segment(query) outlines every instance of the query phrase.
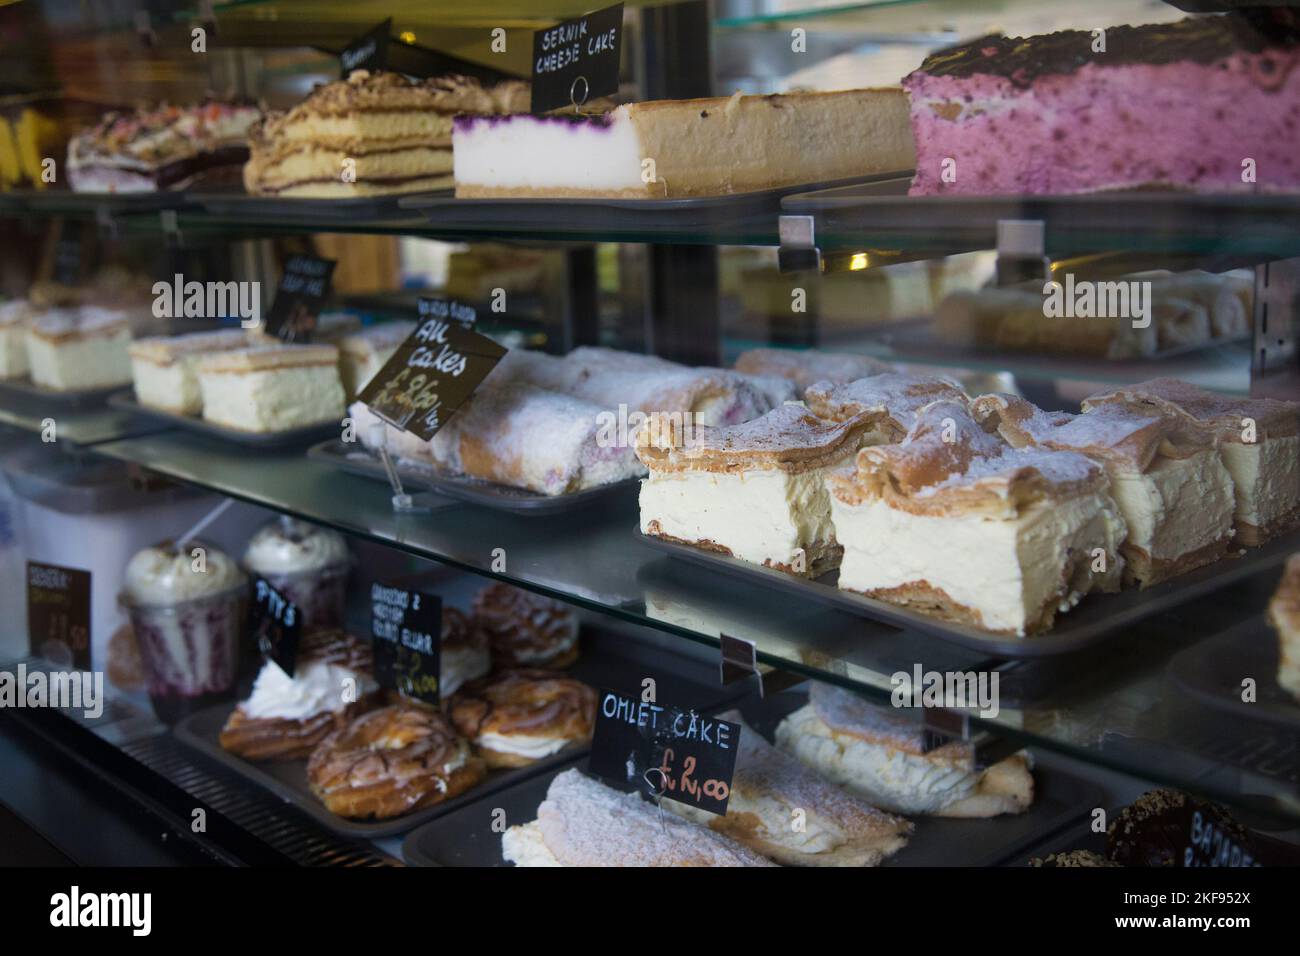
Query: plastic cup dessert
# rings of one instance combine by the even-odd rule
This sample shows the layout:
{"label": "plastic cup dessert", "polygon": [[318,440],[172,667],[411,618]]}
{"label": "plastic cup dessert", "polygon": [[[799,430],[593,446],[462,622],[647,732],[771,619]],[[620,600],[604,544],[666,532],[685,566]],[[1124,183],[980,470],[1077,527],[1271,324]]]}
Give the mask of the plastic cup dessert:
{"label": "plastic cup dessert", "polygon": [[281,518],[261,528],[249,542],[244,557],[244,565],[250,573],[262,577],[298,607],[304,629],[339,629],[343,627],[347,579],[350,568],[349,552],[344,538],[337,533],[289,518]]}
{"label": "plastic cup dessert", "polygon": [[241,635],[245,627],[247,606],[247,579],[234,560],[214,547],[191,542],[181,552],[170,546],[151,547],[138,552],[127,564],[121,602],[129,614],[138,644],[149,695],[157,717],[169,723],[231,696],[236,682]]}

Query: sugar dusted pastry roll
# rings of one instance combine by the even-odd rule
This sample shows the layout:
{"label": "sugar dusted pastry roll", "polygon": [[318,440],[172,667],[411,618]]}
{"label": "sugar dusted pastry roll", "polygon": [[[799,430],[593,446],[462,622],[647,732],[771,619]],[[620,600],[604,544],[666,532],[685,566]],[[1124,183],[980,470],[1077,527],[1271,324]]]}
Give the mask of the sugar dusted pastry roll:
{"label": "sugar dusted pastry roll", "polygon": [[799,405],[783,405],[762,417],[739,425],[696,429],[687,436],[651,420],[637,435],[637,454],[651,472],[640,493],[640,527],[643,534],[683,543],[802,576],[816,576],[837,566],[841,549],[836,540],[824,478],[829,470],[848,461],[865,442],[870,424],[865,418],[839,423],[824,422]]}
{"label": "sugar dusted pastry roll", "polygon": [[1279,665],[1277,678],[1280,686],[1300,702],[1300,554],[1295,554],[1288,560],[1283,576],[1268,606],[1268,620],[1277,632],[1279,639]]}
{"label": "sugar dusted pastry roll", "polygon": [[1089,591],[1119,589],[1123,562],[1119,549],[1126,526],[1109,494],[1105,470],[1087,457],[1073,452],[1013,448],[975,422],[963,403],[940,400],[920,410],[914,426],[899,444],[871,446],[859,452],[854,468],[831,472],[828,481],[835,534],[844,551],[838,586],[984,630],[1021,636],[1049,629],[1057,614],[1073,606]]}
{"label": "sugar dusted pastry roll", "polygon": [[621,793],[571,768],[557,775],[551,782],[536,821],[510,827],[502,836],[503,857],[518,866],[621,867],[711,867],[772,866],[768,860],[726,836],[660,811],[635,793]]}
{"label": "sugar dusted pastry roll", "polygon": [[1096,394],[1084,400],[1083,408],[1090,412],[1106,404],[1123,404],[1148,414],[1157,411],[1171,413],[1209,428],[1218,441],[1218,448],[1233,484],[1235,536],[1234,544],[1257,545],[1300,523],[1300,402],[1234,397],[1207,391],[1178,379],[1155,379]]}
{"label": "sugar dusted pastry roll", "polygon": [[1146,587],[1217,560],[1225,554],[1233,534],[1234,493],[1232,480],[1221,459],[1209,428],[1152,407],[1140,409],[1116,403],[1098,405],[1081,415],[1043,411],[1025,400],[1013,396],[989,395],[975,400],[975,414],[993,424],[1012,446],[1080,452],[1104,466],[1110,478],[1110,492],[1127,524],[1127,536],[1120,548],[1127,561],[1126,579]]}
{"label": "sugar dusted pastry roll", "polygon": [[956,740],[927,751],[921,722],[895,709],[872,704],[854,693],[828,684],[812,683],[809,703],[783,720],[776,730],[776,745],[816,773],[869,804],[896,813],[970,818],[1022,813],[1033,801],[1034,785],[1028,753],[1015,754],[986,769],[977,769],[972,744]]}
{"label": "sugar dusted pastry roll", "polygon": [[372,412],[364,403],[357,401],[349,406],[347,412],[353,423],[355,438],[363,447],[377,455],[382,447],[395,459],[427,465],[432,463],[432,453],[428,442],[414,434],[386,423]]}
{"label": "sugar dusted pastry roll", "polygon": [[[720,816],[668,799],[662,804],[681,817],[708,827],[783,865],[820,866],[874,866],[903,847],[913,827],[909,822],[881,811],[835,785],[787,753],[772,746],[744,722],[738,710],[720,714],[719,719],[742,724],[726,816]],[[804,826],[798,830],[791,825],[797,811],[804,813]]]}
{"label": "sugar dusted pastry roll", "polygon": [[569,493],[629,479],[643,473],[632,448],[613,434],[600,406],[572,396],[522,383],[508,383],[482,388],[450,418],[429,444],[435,463],[444,470],[549,495]]}
{"label": "sugar dusted pastry roll", "polygon": [[807,350],[761,348],[744,351],[735,362],[735,370],[751,376],[776,376],[793,382],[801,396],[812,385],[819,382],[839,384],[894,371],[893,366],[865,355]]}
{"label": "sugar dusted pastry roll", "polygon": [[1253,280],[1248,293],[1239,277],[1217,275],[1200,270],[1152,279],[1151,292],[1153,301],[1159,302],[1172,299],[1194,304],[1205,310],[1205,333],[1215,338],[1234,338],[1249,334],[1252,318],[1249,305],[1253,292]]}
{"label": "sugar dusted pastry roll", "polygon": [[246,335],[240,328],[210,332],[202,332],[170,337],[153,337],[136,340],[129,348],[135,395],[139,404],[187,415],[199,415],[203,406],[197,370],[198,363],[205,355],[245,347]]}
{"label": "sugar dusted pastry roll", "polygon": [[899,442],[915,423],[917,411],[929,404],[942,399],[965,403],[967,398],[961,386],[945,378],[915,376],[908,373],[886,373],[841,384],[822,382],[813,385],[805,392],[805,403],[814,414],[831,421],[841,422],[865,416],[871,421],[871,436],[867,444],[887,444]]}

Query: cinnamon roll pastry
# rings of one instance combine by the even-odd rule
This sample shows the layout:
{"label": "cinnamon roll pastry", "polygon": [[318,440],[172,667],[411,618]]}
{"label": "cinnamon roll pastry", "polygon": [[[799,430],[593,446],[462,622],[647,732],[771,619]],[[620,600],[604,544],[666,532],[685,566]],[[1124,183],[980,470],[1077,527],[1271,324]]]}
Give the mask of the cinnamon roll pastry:
{"label": "cinnamon roll pastry", "polygon": [[440,698],[449,698],[464,684],[488,673],[492,665],[492,661],[487,634],[476,620],[458,609],[444,607],[442,614],[442,630],[440,642]]}
{"label": "cinnamon roll pastry", "polygon": [[413,701],[372,710],[327,736],[313,752],[306,768],[310,789],[332,813],[351,819],[386,819],[437,804],[457,796],[481,782],[487,770],[483,760],[473,755],[469,742],[459,735],[439,711]]}
{"label": "cinnamon roll pastry", "polygon": [[540,669],[502,670],[487,679],[469,684],[448,702],[448,713],[457,730],[472,741],[489,768],[526,766],[568,747],[588,743],[593,733],[596,709],[596,691],[580,681]]}
{"label": "cinnamon roll pastry", "polygon": [[522,666],[549,668],[564,668],[575,662],[578,656],[578,621],[571,608],[560,602],[502,583],[494,583],[484,588],[476,595],[473,606],[474,617],[487,634],[494,663],[504,667]]}
{"label": "cinnamon roll pastry", "polygon": [[233,710],[218,738],[223,749],[249,760],[305,760],[327,735],[378,704],[382,695],[374,679],[370,645],[340,631],[315,631],[303,638],[292,678],[274,662],[265,662],[255,681],[250,696]]}

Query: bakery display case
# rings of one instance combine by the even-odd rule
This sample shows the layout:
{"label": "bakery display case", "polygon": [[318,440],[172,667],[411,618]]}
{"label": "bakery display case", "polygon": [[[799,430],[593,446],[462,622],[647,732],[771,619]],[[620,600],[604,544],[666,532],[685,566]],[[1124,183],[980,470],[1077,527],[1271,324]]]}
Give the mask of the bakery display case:
{"label": "bakery display case", "polygon": [[1106,0],[1083,15],[1069,2],[727,0],[626,3],[603,11],[569,0],[81,4],[28,0],[0,10],[0,450],[0,860],[7,864],[405,866],[1265,867],[1300,863],[1300,264],[1300,8]]}

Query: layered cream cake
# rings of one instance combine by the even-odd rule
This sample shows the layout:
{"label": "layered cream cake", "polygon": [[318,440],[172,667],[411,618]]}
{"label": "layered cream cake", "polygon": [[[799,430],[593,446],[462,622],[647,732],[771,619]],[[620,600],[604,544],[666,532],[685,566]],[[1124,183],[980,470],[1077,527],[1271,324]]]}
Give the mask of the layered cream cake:
{"label": "layered cream cake", "polygon": [[1104,466],[1111,479],[1110,493],[1127,523],[1127,538],[1120,547],[1127,561],[1126,580],[1147,587],[1223,557],[1233,535],[1234,492],[1232,479],[1224,466],[1211,431],[1197,423],[1153,408],[1137,409],[1117,403],[1101,404],[1080,415],[1043,411],[1025,400],[1011,396],[989,395],[975,400],[976,416],[994,425],[1005,440],[1015,446],[1080,452]]}
{"label": "layered cream cake", "polygon": [[397,349],[414,331],[417,324],[413,321],[395,321],[368,327],[339,336],[334,342],[339,350],[341,380],[348,399],[352,400],[393,355]]}
{"label": "layered cream cake", "polygon": [[30,307],[24,299],[0,303],[0,379],[20,378],[28,374],[29,367],[28,363],[26,338],[28,325],[32,314]]}
{"label": "layered cream cake", "polygon": [[1279,639],[1279,657],[1278,684],[1300,702],[1300,553],[1289,558],[1282,578],[1268,608],[1268,620],[1277,631]]}
{"label": "layered cream cake", "polygon": [[1176,379],[1155,379],[1107,392],[1098,393],[1084,400],[1083,409],[1091,411],[1110,404],[1127,404],[1140,411],[1157,411],[1177,415],[1211,429],[1218,441],[1218,448],[1232,481],[1235,499],[1234,520],[1237,533],[1233,543],[1255,546],[1300,523],[1300,402],[1232,397],[1207,391]]}
{"label": "layered cream cake", "polygon": [[866,416],[871,421],[871,437],[867,444],[890,444],[900,442],[915,424],[917,412],[934,401],[945,400],[966,404],[968,399],[964,391],[955,383],[947,379],[891,372],[840,384],[821,382],[810,387],[805,394],[805,403],[814,414],[831,421],[841,422]]}
{"label": "layered cream cake", "polygon": [[416,82],[396,73],[356,71],[341,81],[317,87],[305,100],[286,112],[271,113],[250,131],[251,156],[244,170],[244,185],[250,194],[324,198],[361,196],[448,188],[452,184],[452,117],[458,114],[502,114],[529,110],[529,85],[515,80],[486,89],[473,79],[449,75]]}
{"label": "layered cream cake", "polygon": [[1033,802],[1034,784],[1027,753],[1015,754],[987,768],[978,768],[973,744],[956,739],[928,749],[922,721],[897,709],[873,704],[845,689],[813,681],[808,704],[784,718],[774,734],[778,746],[821,776],[870,804],[895,813],[962,818],[983,818],[1024,812]]}
{"label": "layered cream cake", "polygon": [[246,347],[210,355],[199,361],[197,369],[205,420],[234,429],[251,432],[273,432],[342,419],[345,404],[343,390],[339,379],[337,349],[330,344]]}
{"label": "layered cream cake", "polygon": [[32,320],[27,331],[27,352],[32,382],[56,390],[79,390],[129,384],[132,378],[129,348],[131,337],[129,317],[123,312],[87,306],[74,309],[59,309],[46,312]]}
{"label": "layered cream cake", "polygon": [[623,105],[598,116],[460,116],[455,119],[453,132],[456,195],[462,197],[593,197],[648,198],[719,195],[909,169],[915,164],[907,101],[900,88],[786,94],[657,101]]}
{"label": "layered cream cake", "polygon": [[1013,448],[979,426],[962,403],[940,400],[919,411],[916,422],[901,443],[862,448],[853,467],[829,473],[833,530],[844,551],[838,586],[842,588],[994,632],[1023,636],[1050,628],[1057,613],[1070,609],[1088,592],[1120,588],[1123,562],[1119,550],[1126,524],[1109,495],[1105,470],[1085,456],[1071,452]]}
{"label": "layered cream cake", "polygon": [[132,342],[129,349],[135,394],[139,404],[187,415],[197,415],[202,411],[203,405],[197,370],[198,363],[205,355],[241,348],[247,344],[243,330],[233,329],[210,332],[202,332],[170,337],[151,337]]}
{"label": "layered cream cake", "polygon": [[640,492],[640,529],[643,534],[683,543],[803,576],[816,576],[838,566],[840,553],[825,484],[826,471],[847,461],[865,442],[870,423],[863,419],[834,424],[817,418],[800,405],[784,405],[759,418],[734,426],[695,429],[694,439],[683,443],[680,431],[653,419],[636,434],[636,453],[649,472]]}

